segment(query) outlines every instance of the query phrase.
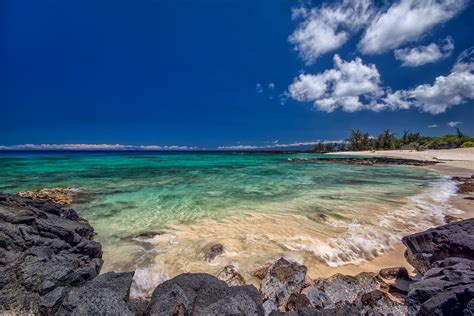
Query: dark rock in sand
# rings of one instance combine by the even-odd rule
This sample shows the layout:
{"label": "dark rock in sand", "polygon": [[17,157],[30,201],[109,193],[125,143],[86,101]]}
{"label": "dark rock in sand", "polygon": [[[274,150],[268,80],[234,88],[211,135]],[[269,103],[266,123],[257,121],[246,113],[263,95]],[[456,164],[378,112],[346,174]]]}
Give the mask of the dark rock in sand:
{"label": "dark rock in sand", "polygon": [[393,279],[410,279],[407,269],[403,267],[394,267],[390,268],[386,268],[379,270],[379,274],[382,278],[390,280]]}
{"label": "dark rock in sand", "polygon": [[462,218],[450,215],[446,215],[444,218],[445,223],[449,223],[461,221],[463,220]]}
{"label": "dark rock in sand", "polygon": [[290,262],[283,258],[280,258],[270,267],[268,272],[265,277],[261,282],[260,291],[264,300],[270,300],[274,301],[280,310],[284,310],[292,294],[298,295],[303,286],[307,270],[306,267],[295,262]]}
{"label": "dark rock in sand", "polygon": [[128,304],[130,287],[133,279],[134,272],[117,273],[110,272],[99,276],[92,280],[87,282],[80,286],[71,288],[66,297],[65,297],[59,310],[59,314],[74,314],[79,315],[104,314],[131,315],[135,314],[130,309]]}
{"label": "dark rock in sand", "polygon": [[417,233],[405,237],[401,240],[407,248],[405,255],[407,261],[419,271],[422,275],[429,270],[434,262],[452,257],[464,258],[474,260],[474,219],[469,219],[463,221],[451,223],[446,225],[430,229],[423,232]]}
{"label": "dark rock in sand", "polygon": [[209,262],[213,261],[217,256],[221,255],[224,251],[224,246],[221,244],[209,244],[211,245],[207,245],[202,251],[204,254],[204,259]]}
{"label": "dark rock in sand", "polygon": [[237,270],[233,265],[228,265],[218,274],[217,278],[225,282],[230,286],[236,286],[245,285],[246,283],[244,278],[243,277]]}
{"label": "dark rock in sand", "polygon": [[410,314],[415,315],[472,315],[472,301],[474,298],[474,261],[462,258],[448,258],[434,263],[431,269],[426,272],[421,281],[412,285],[408,294],[407,301]]}
{"label": "dark rock in sand", "polygon": [[100,270],[102,263],[102,252],[100,244],[92,240],[93,234],[93,228],[83,220],[71,209],[63,209],[58,204],[16,196],[0,194],[0,307],[6,310],[13,310],[17,312],[37,312],[40,305],[57,307],[58,300],[65,294],[63,288],[79,285],[95,277]]}
{"label": "dark rock in sand", "polygon": [[154,291],[146,313],[153,315],[257,315],[263,315],[264,311],[262,305],[261,299],[256,288],[250,285],[246,286],[234,286],[230,287],[224,282],[207,274],[197,273],[186,273],[178,276],[161,284]]}

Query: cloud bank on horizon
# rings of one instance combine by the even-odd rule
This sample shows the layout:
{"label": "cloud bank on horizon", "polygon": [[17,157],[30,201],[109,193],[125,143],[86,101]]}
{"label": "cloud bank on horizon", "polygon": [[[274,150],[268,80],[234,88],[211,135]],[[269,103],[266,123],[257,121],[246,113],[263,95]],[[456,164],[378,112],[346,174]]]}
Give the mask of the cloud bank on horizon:
{"label": "cloud bank on horizon", "polygon": [[[377,6],[374,0],[343,0],[332,4],[324,3],[317,7],[311,8],[301,5],[293,9],[293,19],[301,21],[289,39],[307,65],[312,65],[320,56],[338,50],[352,37],[361,36],[357,46],[358,52],[363,55],[372,55],[393,52],[395,59],[400,61],[402,67],[416,67],[430,63],[434,63],[450,56],[454,48],[454,43],[450,36],[428,45],[412,46],[436,26],[441,25],[459,14],[469,4],[468,0],[428,0],[424,1],[400,0],[389,5]],[[338,109],[348,112],[363,110],[380,111],[416,108],[423,112],[434,114],[442,113],[453,106],[461,104],[474,97],[474,48],[472,47],[461,53],[458,59],[448,74],[441,74],[431,83],[421,84],[415,87],[393,91],[390,87],[382,85],[382,76],[375,64],[366,64],[361,57],[356,57],[352,60],[343,60],[337,52],[333,57],[334,67],[319,73],[303,73],[295,78],[284,95],[300,102],[311,102],[317,110],[332,112]]]}
{"label": "cloud bank on horizon", "polygon": [[151,150],[149,151],[158,150],[199,150],[199,147],[191,146],[181,146],[173,145],[169,146],[153,145],[137,145],[115,144],[22,144],[20,145],[4,146],[0,146],[0,150],[109,150],[144,150],[142,151]]}

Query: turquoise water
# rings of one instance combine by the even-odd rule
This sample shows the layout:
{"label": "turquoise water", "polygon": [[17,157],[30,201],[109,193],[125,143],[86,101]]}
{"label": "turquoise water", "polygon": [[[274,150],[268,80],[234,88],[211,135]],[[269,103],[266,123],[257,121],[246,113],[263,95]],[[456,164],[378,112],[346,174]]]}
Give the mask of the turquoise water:
{"label": "turquoise water", "polygon": [[[164,278],[193,269],[212,271],[229,262],[235,262],[240,255],[250,262],[248,268],[280,254],[300,256],[302,260],[334,266],[368,260],[388,249],[403,233],[429,226],[440,219],[441,214],[429,205],[442,203],[435,199],[450,193],[445,179],[427,169],[398,166],[358,166],[334,163],[315,163],[293,162],[288,158],[312,156],[308,154],[290,155],[223,153],[156,153],[124,152],[120,153],[0,153],[0,191],[11,193],[48,187],[73,187],[85,192],[73,207],[96,228],[98,240],[104,245],[105,270],[150,269]],[[199,249],[212,240],[222,242],[228,251],[216,265],[203,264]],[[144,231],[161,231],[165,233],[153,240],[141,240],[134,237]],[[400,216],[418,218],[413,224],[398,220]],[[354,244],[339,242],[338,238],[349,238]],[[176,264],[177,260],[188,260],[191,264]],[[387,228],[394,231],[387,235]],[[275,233],[280,227],[287,228]],[[237,262],[243,267],[247,263]],[[382,242],[372,240],[383,238]]]}

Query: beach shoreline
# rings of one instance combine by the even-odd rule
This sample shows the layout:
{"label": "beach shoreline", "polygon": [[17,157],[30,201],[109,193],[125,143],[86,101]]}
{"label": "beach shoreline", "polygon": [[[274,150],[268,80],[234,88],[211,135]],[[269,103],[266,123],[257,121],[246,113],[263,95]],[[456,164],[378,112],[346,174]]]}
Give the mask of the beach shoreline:
{"label": "beach shoreline", "polygon": [[[330,155],[342,155],[359,156],[386,157],[441,162],[438,164],[427,166],[416,166],[412,168],[425,168],[436,172],[443,176],[452,177],[468,177],[474,174],[474,148],[460,148],[458,149],[436,150],[417,151],[407,150],[367,151],[357,151],[330,153]],[[404,256],[405,247],[401,242],[391,250],[387,251],[382,255],[371,260],[357,265],[347,265],[334,268],[328,267],[332,273],[340,273],[350,275],[355,275],[362,272],[375,272],[385,268],[398,266],[407,268],[408,272],[413,272],[414,268],[407,262]],[[457,193],[449,198],[448,203],[453,207],[462,211],[458,216],[463,219],[468,219],[474,217],[474,200],[465,198],[473,194],[465,194]],[[329,275],[322,275],[323,278]]]}

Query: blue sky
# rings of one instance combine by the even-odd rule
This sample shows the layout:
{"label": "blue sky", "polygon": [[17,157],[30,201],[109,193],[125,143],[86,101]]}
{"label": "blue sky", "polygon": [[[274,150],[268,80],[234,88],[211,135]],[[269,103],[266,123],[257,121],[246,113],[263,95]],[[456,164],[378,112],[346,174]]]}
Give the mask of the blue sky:
{"label": "blue sky", "polygon": [[152,0],[139,1],[93,0],[73,1],[46,0],[41,1],[3,0],[0,11],[2,25],[0,35],[0,104],[2,116],[0,127],[0,145],[56,144],[111,144],[167,146],[210,148],[241,146],[276,146],[346,138],[353,127],[375,134],[387,127],[398,132],[407,129],[434,136],[454,131],[448,124],[454,121],[466,133],[474,135],[474,64],[472,59],[474,6],[468,1],[455,0],[423,1],[405,0],[384,3],[370,0],[307,2],[288,1],[180,0],[176,1]]}

